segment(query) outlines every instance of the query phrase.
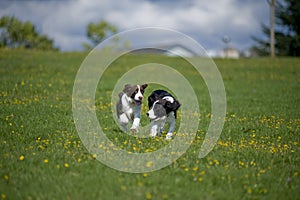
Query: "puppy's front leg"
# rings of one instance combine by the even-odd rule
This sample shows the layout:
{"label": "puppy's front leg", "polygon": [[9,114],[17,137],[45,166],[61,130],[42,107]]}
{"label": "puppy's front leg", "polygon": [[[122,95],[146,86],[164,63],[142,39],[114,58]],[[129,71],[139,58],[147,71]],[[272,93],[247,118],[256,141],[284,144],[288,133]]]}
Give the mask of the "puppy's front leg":
{"label": "puppy's front leg", "polygon": [[141,105],[137,105],[135,109],[134,110],[134,119],[131,127],[130,130],[135,133],[139,132],[140,118],[141,109]]}
{"label": "puppy's front leg", "polygon": [[157,135],[158,125],[155,121],[151,121],[150,130],[150,135],[151,137],[155,137]]}
{"label": "puppy's front leg", "polygon": [[169,125],[168,134],[167,132],[166,139],[168,140],[172,139],[173,133],[175,129],[176,121],[175,115],[174,112],[170,112],[168,117],[167,120],[167,121]]}
{"label": "puppy's front leg", "polygon": [[139,130],[140,118],[134,118],[133,124],[132,125],[130,129],[132,132],[138,132]]}

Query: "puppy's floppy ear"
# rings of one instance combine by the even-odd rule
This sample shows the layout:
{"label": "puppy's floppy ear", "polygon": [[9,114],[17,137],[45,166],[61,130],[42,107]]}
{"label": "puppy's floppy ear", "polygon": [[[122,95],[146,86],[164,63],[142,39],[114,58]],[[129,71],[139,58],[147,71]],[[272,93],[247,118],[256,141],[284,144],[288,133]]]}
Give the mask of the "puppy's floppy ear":
{"label": "puppy's floppy ear", "polygon": [[149,96],[148,99],[148,104],[149,110],[151,108],[155,101],[155,98],[153,96]]}
{"label": "puppy's floppy ear", "polygon": [[132,86],[130,84],[126,84],[124,87],[123,92],[127,94],[129,94],[131,90]]}
{"label": "puppy's floppy ear", "polygon": [[176,99],[171,105],[171,106],[173,110],[177,110],[181,105]]}
{"label": "puppy's floppy ear", "polygon": [[141,89],[143,90],[149,85],[147,84],[143,84],[142,86],[141,84]]}
{"label": "puppy's floppy ear", "polygon": [[174,111],[178,109],[181,105],[177,100],[173,100],[175,101],[172,103],[168,101],[166,104],[166,108],[167,107]]}
{"label": "puppy's floppy ear", "polygon": [[138,86],[134,85],[126,84],[123,91],[125,93],[129,96],[132,96],[134,93],[137,87]]}

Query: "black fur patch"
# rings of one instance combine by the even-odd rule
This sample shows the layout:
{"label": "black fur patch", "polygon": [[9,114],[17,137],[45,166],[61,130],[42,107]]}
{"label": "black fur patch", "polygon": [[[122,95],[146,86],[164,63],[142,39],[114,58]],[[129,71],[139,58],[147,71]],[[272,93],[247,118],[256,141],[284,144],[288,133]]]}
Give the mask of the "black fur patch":
{"label": "black fur patch", "polygon": [[[156,105],[159,104],[165,109],[166,113],[167,114],[168,114],[173,111],[176,119],[177,117],[177,111],[181,105],[171,94],[164,90],[156,90],[151,93],[151,94],[148,98],[148,104],[149,110],[151,109],[155,101],[159,100],[156,104]],[[172,103],[162,98],[169,96],[173,98],[174,100],[174,102]]]}

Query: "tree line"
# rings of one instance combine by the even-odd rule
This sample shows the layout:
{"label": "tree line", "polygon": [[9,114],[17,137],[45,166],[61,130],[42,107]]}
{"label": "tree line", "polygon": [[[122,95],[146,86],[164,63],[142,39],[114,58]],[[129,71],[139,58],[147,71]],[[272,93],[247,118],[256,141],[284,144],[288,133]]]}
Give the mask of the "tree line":
{"label": "tree line", "polygon": [[[17,48],[28,49],[49,50],[53,50],[57,51],[60,49],[57,47],[55,47],[53,39],[51,39],[46,35],[38,33],[35,26],[29,21],[23,22],[13,16],[4,16],[0,18],[0,48],[7,48],[12,49]],[[90,50],[103,40],[108,36],[117,32],[117,28],[113,25],[103,20],[97,23],[92,23],[92,22],[88,24],[86,30],[86,34],[91,43],[84,43],[83,45],[86,50]]]}
{"label": "tree line", "polygon": [[3,16],[0,20],[0,48],[22,48],[26,49],[53,50],[58,50],[58,48],[54,47],[54,43],[53,40],[48,38],[48,36],[41,34],[38,33],[34,25],[30,22],[29,21],[23,22],[12,16]]}
{"label": "tree line", "polygon": [[253,39],[257,44],[252,48],[258,55],[263,56],[269,55],[274,56],[300,56],[300,25],[299,21],[300,17],[300,0],[287,0],[283,1],[277,0],[267,0],[270,6],[270,25],[262,24],[262,31],[268,40],[265,40],[257,37],[253,37]]}
{"label": "tree line", "polygon": [[[299,21],[300,17],[300,0],[266,0],[270,6],[270,25],[262,24],[262,31],[268,40],[253,36],[252,39],[257,43],[251,48],[257,55],[264,56],[271,55],[272,57],[276,56],[300,56],[300,25]],[[30,21],[23,22],[12,16],[3,16],[0,20],[0,48],[21,48],[28,49],[51,50],[59,50],[59,48],[54,46],[54,41],[46,35],[38,33],[34,25]],[[113,25],[103,20],[96,23],[89,23],[86,28],[86,35],[90,42],[82,44],[86,50],[90,50],[107,37],[117,32],[117,28]]]}

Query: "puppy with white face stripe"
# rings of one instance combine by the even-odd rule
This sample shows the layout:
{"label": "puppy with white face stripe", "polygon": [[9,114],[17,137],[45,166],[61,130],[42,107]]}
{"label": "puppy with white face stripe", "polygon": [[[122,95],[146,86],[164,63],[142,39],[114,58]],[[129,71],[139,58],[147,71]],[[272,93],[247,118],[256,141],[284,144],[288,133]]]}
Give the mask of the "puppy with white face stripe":
{"label": "puppy with white face stripe", "polygon": [[123,92],[119,93],[119,99],[116,106],[118,120],[120,125],[122,129],[122,131],[127,132],[127,126],[130,121],[132,124],[131,128],[129,129],[133,132],[138,132],[139,130],[140,122],[140,118],[142,103],[145,88],[149,85],[145,84],[139,85],[134,85],[126,84],[123,90]]}
{"label": "puppy with white face stripe", "polygon": [[172,138],[176,123],[177,115],[177,111],[181,105],[171,94],[164,90],[156,90],[152,92],[152,93],[148,98],[148,104],[149,110],[147,113],[147,115],[151,121],[150,130],[150,136],[155,137],[153,136],[160,135],[163,130],[166,121],[168,123],[169,127],[166,137],[168,140]]}

